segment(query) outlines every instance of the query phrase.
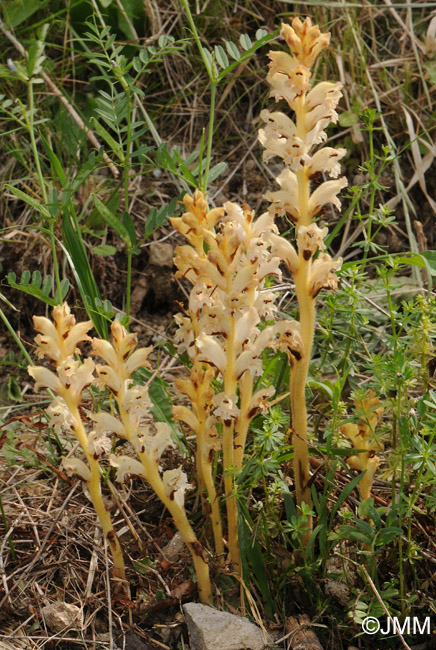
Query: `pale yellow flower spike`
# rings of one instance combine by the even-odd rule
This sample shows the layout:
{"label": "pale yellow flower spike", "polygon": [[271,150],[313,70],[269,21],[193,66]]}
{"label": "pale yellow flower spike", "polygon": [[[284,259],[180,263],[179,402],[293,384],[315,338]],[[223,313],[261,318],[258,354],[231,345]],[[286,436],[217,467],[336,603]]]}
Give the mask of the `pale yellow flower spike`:
{"label": "pale yellow flower spike", "polygon": [[[312,86],[310,69],[323,49],[329,45],[330,33],[323,34],[308,18],[303,22],[296,17],[290,25],[282,25],[281,34],[290,49],[290,54],[279,52],[269,52],[270,63],[267,81],[271,87],[271,96],[276,100],[285,99],[294,114],[292,119],[280,111],[262,110],[261,118],[265,124],[259,131],[259,140],[265,148],[264,161],[274,157],[280,158],[285,166],[276,179],[281,189],[267,192],[264,197],[271,203],[269,211],[272,216],[286,216],[295,223],[297,250],[290,244],[283,242],[276,236],[270,238],[273,252],[281,256],[294,278],[300,318],[301,347],[297,354],[290,354],[291,370],[290,390],[294,455],[294,469],[297,503],[312,505],[309,483],[309,462],[305,386],[313,342],[315,319],[315,301],[320,289],[335,289],[337,285],[335,273],[341,266],[341,260],[335,261],[324,251],[327,228],[321,228],[312,222],[329,203],[340,209],[341,205],[337,195],[347,184],[347,180],[340,176],[340,161],[347,150],[327,147],[312,151],[315,146],[323,143],[327,138],[325,130],[328,124],[338,120],[336,108],[341,96],[341,83],[322,82]],[[322,172],[334,179],[322,182],[315,190],[311,188],[311,180]],[[307,542],[311,533],[312,523],[310,517],[303,542]]]}
{"label": "pale yellow flower spike", "polygon": [[28,366],[28,372],[36,380],[35,389],[46,386],[58,395],[47,409],[52,424],[57,430],[61,427],[71,432],[81,445],[86,461],[77,458],[63,459],[63,468],[69,474],[75,474],[86,482],[90,496],[111,551],[114,564],[113,574],[120,582],[121,588],[125,587],[125,569],[122,551],[112,523],[110,514],[103,501],[101,490],[99,457],[107,447],[108,439],[95,431],[87,434],[80,414],[79,407],[83,390],[94,381],[94,362],[90,358],[81,363],[72,355],[80,354],[78,343],[91,340],[87,333],[92,327],[91,321],[76,324],[75,318],[68,305],[55,306],[52,312],[53,321],[45,317],[34,316],[34,325],[39,334],[34,338],[37,345],[36,353],[39,358],[46,356],[56,363],[56,373],[41,366]]}
{"label": "pale yellow flower spike", "polygon": [[371,389],[366,397],[360,402],[355,401],[355,411],[358,418],[358,423],[346,423],[340,427],[341,433],[349,438],[353,444],[353,448],[361,452],[352,456],[347,459],[347,463],[354,469],[360,472],[366,471],[358,485],[362,500],[369,499],[375,474],[380,462],[376,452],[383,450],[383,445],[374,439],[374,431],[382,416],[383,408],[379,406],[379,399],[376,397]]}

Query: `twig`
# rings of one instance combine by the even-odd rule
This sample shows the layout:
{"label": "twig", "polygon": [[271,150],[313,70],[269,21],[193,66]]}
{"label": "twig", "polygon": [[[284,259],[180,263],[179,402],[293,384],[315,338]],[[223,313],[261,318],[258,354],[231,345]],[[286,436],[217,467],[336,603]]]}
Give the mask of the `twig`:
{"label": "twig", "polygon": [[52,533],[56,526],[62,514],[80,483],[78,480],[68,494],[58,512],[45,536],[42,541],[39,550],[31,562],[26,567],[21,575],[20,579],[15,582],[9,590],[8,594],[4,596],[0,603],[0,611],[6,601],[12,592],[20,585],[22,585],[23,578],[29,573],[38,561],[51,537]]}
{"label": "twig", "polygon": [[395,624],[389,612],[374,583],[368,573],[365,567],[362,564],[361,568],[373,592],[382,608],[393,625],[393,628],[397,633],[403,645],[406,650],[411,650],[410,646],[406,642],[397,626]]}

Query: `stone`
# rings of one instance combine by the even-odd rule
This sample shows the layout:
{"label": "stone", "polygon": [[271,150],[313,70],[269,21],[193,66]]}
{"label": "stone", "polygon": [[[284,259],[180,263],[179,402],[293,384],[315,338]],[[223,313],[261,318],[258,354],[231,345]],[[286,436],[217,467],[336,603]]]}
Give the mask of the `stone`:
{"label": "stone", "polygon": [[219,611],[205,605],[191,602],[184,605],[183,608],[190,637],[192,650],[265,650],[274,646],[272,638],[249,620],[229,613]]}
{"label": "stone", "polygon": [[172,268],[173,264],[173,257],[174,253],[172,245],[168,243],[162,242],[152,242],[149,247],[149,258],[148,262],[150,266],[151,265],[161,267],[167,267]]}
{"label": "stone", "polygon": [[51,632],[56,633],[61,632],[67,629],[79,631],[83,628],[83,614],[80,608],[71,604],[60,602],[56,602],[42,608],[41,613],[47,627]]}
{"label": "stone", "polygon": [[173,562],[179,560],[181,555],[187,550],[186,545],[180,533],[176,532],[170,541],[162,549],[163,555],[168,561]]}

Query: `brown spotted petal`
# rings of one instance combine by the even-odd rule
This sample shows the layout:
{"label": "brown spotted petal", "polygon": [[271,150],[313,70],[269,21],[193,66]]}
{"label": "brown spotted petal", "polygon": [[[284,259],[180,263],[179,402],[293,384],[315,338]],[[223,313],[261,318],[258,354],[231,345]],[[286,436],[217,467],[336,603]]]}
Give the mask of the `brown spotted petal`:
{"label": "brown spotted petal", "polygon": [[295,359],[298,361],[303,355],[303,341],[301,335],[301,327],[299,322],[290,319],[277,322],[274,327],[277,334],[277,338],[275,342],[275,347],[283,352],[286,352],[291,360]]}
{"label": "brown spotted petal", "polygon": [[269,402],[269,398],[273,396],[275,390],[273,386],[256,391],[252,397],[249,404],[248,411],[247,410],[249,419],[251,419],[257,415],[259,411],[264,411],[268,409],[270,405]]}
{"label": "brown spotted petal", "polygon": [[295,275],[298,271],[299,265],[299,257],[293,245],[287,240],[275,234],[270,234],[268,237],[268,241],[271,245],[271,253],[275,256],[279,257],[282,261],[284,261],[290,272]]}
{"label": "brown spotted petal", "polygon": [[208,362],[215,366],[223,373],[224,373],[227,363],[227,355],[221,346],[215,338],[202,332],[198,337],[196,342],[200,353],[197,360],[203,360]]}
{"label": "brown spotted petal", "polygon": [[96,385],[103,388],[108,387],[117,395],[119,391],[121,386],[121,379],[117,373],[114,369],[107,365],[102,365],[98,364],[96,367],[98,377],[96,381]]}
{"label": "brown spotted petal", "polygon": [[36,392],[40,387],[48,388],[52,390],[56,393],[62,394],[64,387],[61,383],[57,375],[48,369],[44,367],[40,366],[28,366],[28,372],[35,381],[35,388]]}
{"label": "brown spotted petal", "polygon": [[228,395],[224,392],[216,394],[213,398],[213,403],[215,407],[213,411],[214,416],[221,419],[225,422],[232,419],[237,419],[240,413],[240,409],[237,405],[237,394]]}
{"label": "brown spotted petal", "polygon": [[122,360],[126,359],[128,355],[134,348],[137,344],[137,335],[133,333],[127,333],[126,329],[121,324],[116,318],[112,323],[111,328],[111,332],[113,340],[113,345],[117,353],[119,359]]}
{"label": "brown spotted petal", "polygon": [[180,507],[184,507],[184,494],[186,490],[192,489],[192,485],[188,482],[187,477],[180,467],[175,469],[165,471],[163,474],[162,479],[165,491],[168,497],[176,502]]}
{"label": "brown spotted petal", "polygon": [[106,453],[110,452],[112,447],[112,440],[108,436],[101,432],[96,430],[92,430],[88,435],[88,448],[89,452],[95,459]]}
{"label": "brown spotted petal", "polygon": [[324,238],[328,235],[328,228],[321,229],[314,222],[308,226],[299,226],[297,233],[297,239],[299,251],[302,251],[303,258],[307,260],[318,250],[325,250]]}
{"label": "brown spotted petal", "polygon": [[286,167],[276,179],[281,188],[279,191],[267,191],[264,196],[265,199],[271,202],[270,211],[276,216],[286,216],[296,222],[300,220],[300,214],[298,204],[298,184],[296,174]]}
{"label": "brown spotted petal", "polygon": [[321,253],[312,265],[309,282],[309,293],[314,299],[322,288],[331,289],[337,289],[337,278],[335,272],[341,268],[342,263],[342,259],[334,260],[327,254]]}
{"label": "brown spotted petal", "polygon": [[341,209],[341,203],[337,196],[340,191],[347,186],[348,183],[346,177],[342,177],[336,180],[326,181],[319,186],[310,196],[308,208],[310,217],[313,218],[320,212],[324,205],[331,203],[339,210]]}
{"label": "brown spotted petal", "polygon": [[74,474],[78,475],[81,479],[87,482],[91,480],[91,473],[89,468],[82,460],[75,458],[62,458],[62,466],[66,474],[70,476]]}
{"label": "brown spotted petal", "polygon": [[333,178],[337,178],[341,171],[341,166],[339,161],[344,157],[348,150],[341,148],[336,149],[329,147],[324,147],[315,153],[312,157],[309,165],[308,166],[308,176],[311,177],[320,173],[326,173]]}
{"label": "brown spotted petal", "polygon": [[270,96],[276,100],[285,99],[293,109],[294,100],[310,88],[309,80],[310,72],[308,68],[300,63],[294,58],[286,53],[278,51],[271,51],[267,54],[271,60],[269,67],[269,72],[266,80],[271,86],[271,91]]}
{"label": "brown spotted petal", "polygon": [[310,159],[307,153],[307,144],[297,134],[297,130],[296,126],[292,120],[284,114],[280,112],[271,112],[264,110],[260,115],[262,120],[265,121],[265,128],[259,130],[258,139],[265,148],[262,158],[266,161],[275,156],[282,158],[287,165],[296,170],[301,168],[304,163]]}
{"label": "brown spotted petal", "polygon": [[47,413],[50,419],[50,424],[58,434],[61,433],[62,429],[68,430],[72,430],[76,423],[76,422],[65,401],[61,396],[57,396],[47,408]]}
{"label": "brown spotted petal", "polygon": [[81,364],[71,357],[61,363],[58,367],[58,375],[63,385],[70,391],[70,395],[73,401],[77,404],[80,402],[82,393],[85,388],[94,382],[95,378],[93,373],[94,373],[95,366],[94,361],[90,358],[88,358]]}
{"label": "brown spotted petal", "polygon": [[167,423],[161,422],[155,423],[156,431],[155,435],[149,435],[146,444],[146,450],[150,457],[157,463],[158,463],[162,454],[168,447],[174,448],[177,446],[171,437],[171,428]]}

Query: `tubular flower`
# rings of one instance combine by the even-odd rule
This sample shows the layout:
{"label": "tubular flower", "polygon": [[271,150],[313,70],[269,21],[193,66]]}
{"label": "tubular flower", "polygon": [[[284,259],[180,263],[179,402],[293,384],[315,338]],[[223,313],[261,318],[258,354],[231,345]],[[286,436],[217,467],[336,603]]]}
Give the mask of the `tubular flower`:
{"label": "tubular flower", "polygon": [[207,207],[207,203],[202,193],[197,189],[192,197],[185,195],[183,202],[187,210],[181,217],[176,217],[170,218],[171,223],[174,228],[186,237],[191,245],[200,253],[202,250],[204,240],[212,236],[213,230],[218,221],[223,217],[223,208],[218,208],[208,211]]}
{"label": "tubular flower", "polygon": [[91,478],[91,474],[90,470],[82,460],[75,458],[62,458],[62,466],[65,472],[70,476],[74,474],[78,475],[84,482],[89,482]]}
{"label": "tubular flower", "polygon": [[78,343],[91,340],[86,334],[92,327],[92,321],[87,321],[82,323],[76,324],[75,318],[72,314],[68,305],[65,303],[61,306],[59,305],[54,307],[52,312],[53,322],[46,317],[34,316],[33,318],[35,330],[41,333],[34,338],[37,345],[36,353],[39,359],[46,356],[57,362],[80,351],[78,347]]}
{"label": "tubular flower", "polygon": [[186,474],[179,468],[171,470],[168,470],[163,473],[163,482],[166,493],[170,500],[174,500],[181,508],[184,504],[184,492],[192,488],[191,484],[188,482]]}
{"label": "tubular flower", "polygon": [[315,63],[316,59],[322,50],[328,46],[330,42],[330,33],[321,33],[317,25],[312,25],[311,19],[308,16],[303,23],[298,17],[292,21],[292,25],[282,24],[281,36],[286,42],[296,60],[303,65],[309,68]]}

